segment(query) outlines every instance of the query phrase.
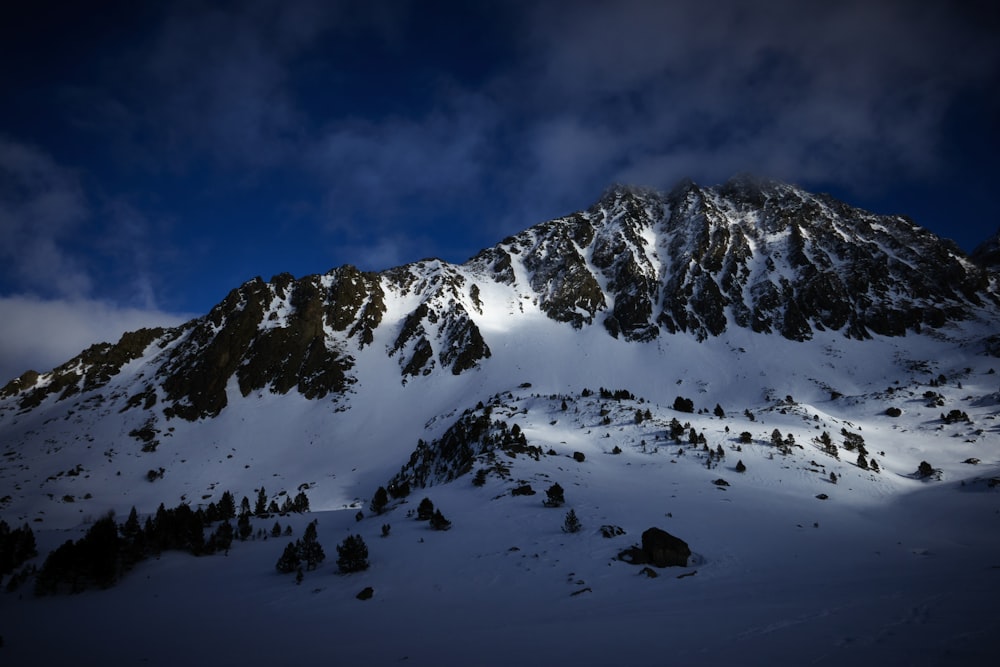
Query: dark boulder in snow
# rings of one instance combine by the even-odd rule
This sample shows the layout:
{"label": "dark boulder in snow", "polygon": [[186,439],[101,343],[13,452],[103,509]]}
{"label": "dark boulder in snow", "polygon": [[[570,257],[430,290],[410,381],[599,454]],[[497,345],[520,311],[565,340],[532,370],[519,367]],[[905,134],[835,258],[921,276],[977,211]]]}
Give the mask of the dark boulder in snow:
{"label": "dark boulder in snow", "polygon": [[650,564],[656,567],[687,566],[691,551],[686,542],[657,527],[651,527],[642,534],[642,547],[634,546],[619,553],[618,558],[631,564],[638,565]]}
{"label": "dark boulder in snow", "polygon": [[355,596],[359,600],[368,600],[372,598],[374,594],[374,589],[371,587],[366,587],[360,592]]}
{"label": "dark boulder in snow", "polygon": [[663,530],[653,526],[642,534],[642,550],[647,556],[651,564],[657,567],[679,566],[683,567],[687,565],[688,559],[691,555],[691,551],[687,543]]}

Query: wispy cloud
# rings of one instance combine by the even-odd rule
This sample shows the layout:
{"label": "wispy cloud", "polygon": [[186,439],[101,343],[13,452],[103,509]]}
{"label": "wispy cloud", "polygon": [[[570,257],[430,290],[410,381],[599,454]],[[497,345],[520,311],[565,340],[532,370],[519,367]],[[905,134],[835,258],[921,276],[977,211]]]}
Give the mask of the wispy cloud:
{"label": "wispy cloud", "polygon": [[43,300],[30,297],[0,297],[0,386],[27,370],[47,371],[68,360],[92,344],[103,342],[116,342],[124,332],[155,326],[175,326],[187,320],[190,316],[142,309],[124,308],[111,302],[88,299],[58,300]]}
{"label": "wispy cloud", "polygon": [[396,220],[416,203],[425,207],[433,205],[446,209],[476,196],[488,166],[491,134],[497,125],[496,110],[486,99],[461,95],[421,117],[397,117],[374,122],[352,119],[330,124],[310,157],[312,165],[327,183],[327,210],[336,222],[349,223],[353,216],[363,212],[368,219],[391,218]]}
{"label": "wispy cloud", "polygon": [[[249,1],[177,3],[123,16],[136,38],[103,45],[78,80],[60,81],[46,108],[100,157],[76,166],[52,144],[43,149],[0,139],[0,277],[4,292],[58,298],[108,298],[156,311],[168,272],[193,276],[195,262],[181,260],[184,250],[218,281],[207,291],[224,293],[231,276],[254,275],[272,252],[276,264],[298,256],[295,239],[310,239],[309,271],[329,260],[380,266],[436,253],[457,260],[527,225],[584,207],[613,181],[667,188],[683,176],[714,184],[742,170],[847,192],[931,183],[954,167],[954,114],[968,91],[997,101],[994,82],[1000,74],[997,24],[979,3],[844,0],[836,3],[640,0],[512,3],[433,4],[379,0],[365,3]],[[118,292],[107,293],[110,274]]]}
{"label": "wispy cloud", "polygon": [[944,116],[965,87],[980,84],[998,69],[995,35],[950,3],[846,2],[822,4],[778,1],[763,3],[648,2],[576,3],[572,12],[563,12],[553,3],[541,3],[528,24],[525,66],[538,74],[514,73],[530,104],[556,118],[538,126],[539,175],[558,180],[552,156],[569,155],[563,179],[574,180],[581,171],[567,151],[584,150],[595,178],[638,179],[660,187],[683,175],[723,180],[736,168],[763,171],[780,177],[855,185],[874,180],[928,175],[941,166]]}
{"label": "wispy cloud", "polygon": [[4,238],[0,246],[0,275],[28,289],[55,296],[81,296],[89,291],[91,282],[81,258],[75,255],[67,246],[88,215],[88,208],[82,187],[73,172],[58,165],[43,152],[26,145],[0,137],[0,237]]}
{"label": "wispy cloud", "polygon": [[[152,325],[175,325],[189,316],[166,313],[157,308],[154,290],[155,277],[150,265],[149,221],[122,199],[109,200],[100,212],[101,224],[94,224],[94,214],[77,175],[36,148],[0,137],[0,284],[5,294],[0,293],[0,384],[28,369],[47,370],[63,362],[93,343],[116,340],[126,331]],[[95,299],[95,291],[107,296]],[[113,286],[101,285],[104,281],[113,282]]]}

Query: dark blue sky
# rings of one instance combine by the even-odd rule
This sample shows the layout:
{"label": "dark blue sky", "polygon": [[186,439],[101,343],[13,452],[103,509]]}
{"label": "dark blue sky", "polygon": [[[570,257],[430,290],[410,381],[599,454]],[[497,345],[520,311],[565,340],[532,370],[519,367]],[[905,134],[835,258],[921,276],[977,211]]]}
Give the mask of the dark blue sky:
{"label": "dark blue sky", "polygon": [[994,205],[1000,147],[1000,25],[990,3],[883,1],[461,2],[428,1],[37,2],[0,7],[0,374],[62,360],[80,339],[116,337],[121,329],[203,313],[244,280],[288,271],[299,277],[348,263],[375,270],[433,255],[458,262],[526,226],[589,206],[612,181],[667,189],[684,176],[710,186],[744,170],[793,182],[880,213],[903,213],[969,251],[1000,226]]}

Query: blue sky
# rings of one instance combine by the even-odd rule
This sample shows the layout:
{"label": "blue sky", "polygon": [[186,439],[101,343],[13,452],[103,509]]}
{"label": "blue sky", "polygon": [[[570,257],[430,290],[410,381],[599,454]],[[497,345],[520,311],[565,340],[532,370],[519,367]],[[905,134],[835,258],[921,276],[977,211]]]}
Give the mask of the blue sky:
{"label": "blue sky", "polygon": [[587,207],[613,181],[666,189],[685,176],[710,186],[744,170],[823,191],[879,213],[904,213],[968,251],[1000,227],[994,204],[1000,143],[1000,23],[988,2],[845,1],[499,2],[410,1],[38,2],[0,7],[0,375],[8,379],[27,368],[48,369],[89,344],[146,324],[169,324],[206,311],[246,279],[287,271],[299,277],[348,263],[373,271],[434,255],[457,263],[525,226]]}

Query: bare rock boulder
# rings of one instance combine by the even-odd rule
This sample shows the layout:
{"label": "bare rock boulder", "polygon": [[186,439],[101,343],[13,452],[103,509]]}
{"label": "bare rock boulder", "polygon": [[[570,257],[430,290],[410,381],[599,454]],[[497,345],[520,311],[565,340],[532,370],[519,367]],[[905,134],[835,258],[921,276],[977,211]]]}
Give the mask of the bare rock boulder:
{"label": "bare rock boulder", "polygon": [[653,527],[642,533],[642,550],[648,562],[656,567],[666,567],[675,566],[686,567],[692,552],[686,542],[659,528]]}

